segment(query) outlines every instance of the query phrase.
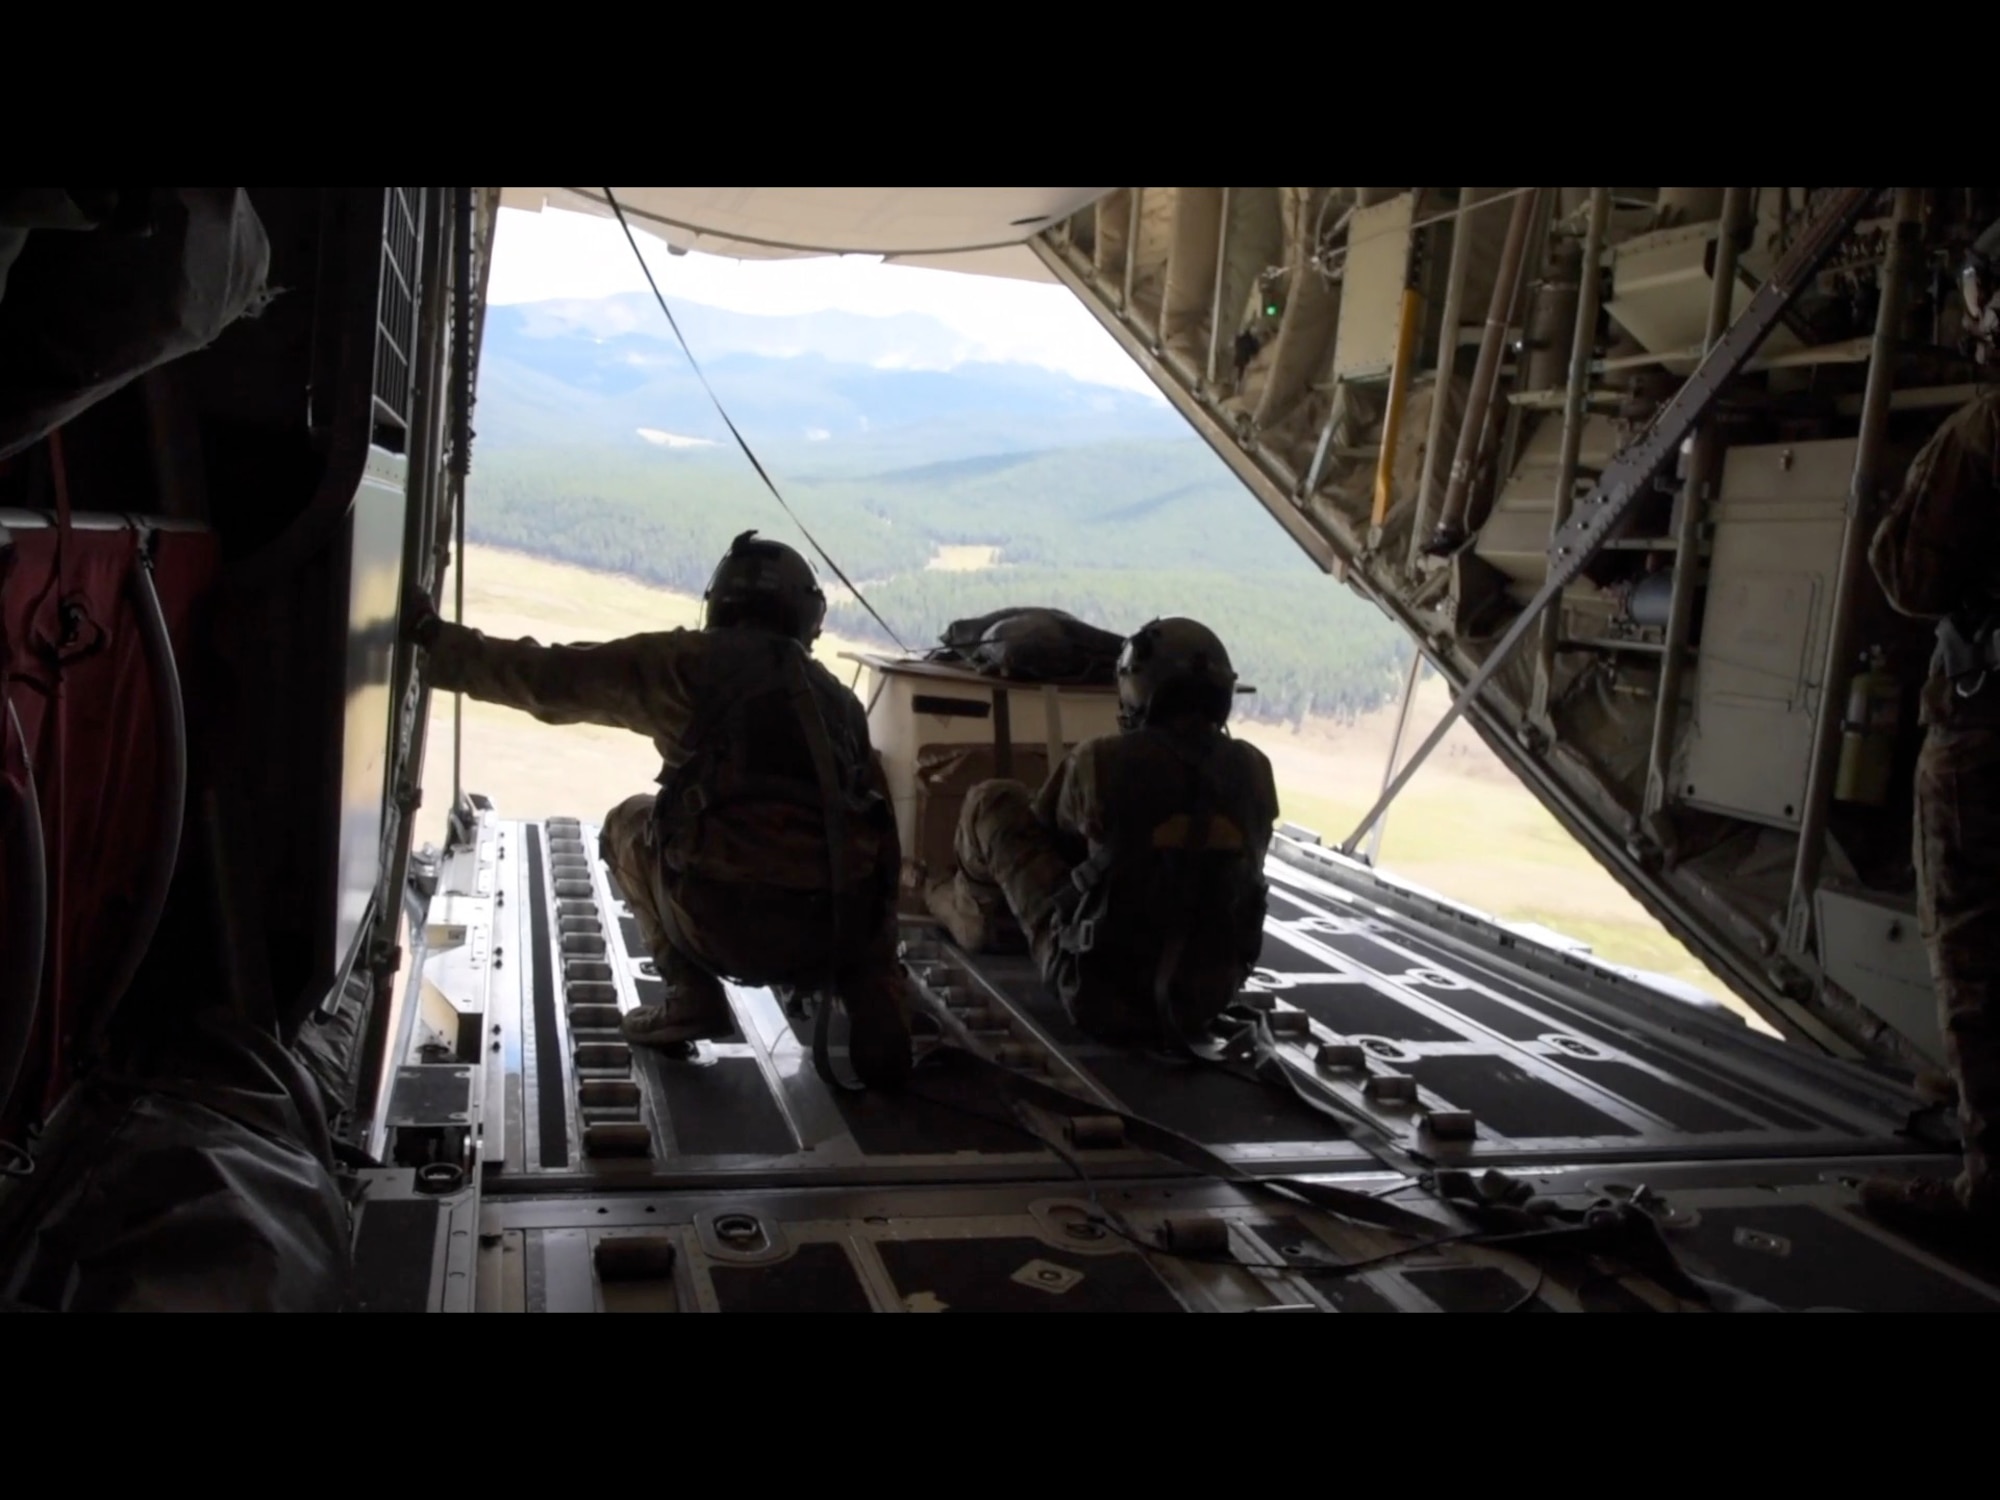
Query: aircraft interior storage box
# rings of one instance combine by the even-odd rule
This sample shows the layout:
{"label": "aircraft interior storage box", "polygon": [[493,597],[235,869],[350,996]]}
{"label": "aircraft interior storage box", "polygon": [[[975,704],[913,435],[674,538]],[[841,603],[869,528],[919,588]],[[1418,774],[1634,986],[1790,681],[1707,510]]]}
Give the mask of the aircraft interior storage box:
{"label": "aircraft interior storage box", "polygon": [[965,794],[981,780],[996,776],[1017,779],[1038,790],[1052,763],[1084,740],[1117,732],[1115,687],[1066,687],[1010,682],[927,660],[861,653],[844,657],[867,667],[873,677],[864,695],[873,746],[881,754],[893,797],[904,862],[903,911],[923,912],[923,885],[950,871],[952,839]]}

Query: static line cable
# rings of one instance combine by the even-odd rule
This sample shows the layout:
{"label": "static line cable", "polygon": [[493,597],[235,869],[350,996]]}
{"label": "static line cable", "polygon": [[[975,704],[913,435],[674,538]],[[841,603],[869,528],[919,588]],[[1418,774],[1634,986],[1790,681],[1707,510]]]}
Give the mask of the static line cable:
{"label": "static line cable", "polygon": [[910,649],[807,529],[777,488],[731,419],[700,368],[641,252],[621,206],[610,188],[602,189],[619,221],[650,286],[680,345],[726,425],[756,472],[814,550],[900,649],[906,652]]}

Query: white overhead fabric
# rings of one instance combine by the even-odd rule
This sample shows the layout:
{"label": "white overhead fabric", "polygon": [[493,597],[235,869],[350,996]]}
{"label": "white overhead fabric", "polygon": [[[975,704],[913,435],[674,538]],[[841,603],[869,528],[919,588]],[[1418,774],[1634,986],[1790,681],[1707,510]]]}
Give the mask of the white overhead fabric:
{"label": "white overhead fabric", "polygon": [[[839,254],[878,254],[896,263],[1022,280],[1054,281],[1024,244],[1030,237],[1111,192],[1111,188],[910,187],[884,188],[618,188],[613,189],[635,231],[644,230],[681,254],[690,250],[741,259],[782,259]],[[600,188],[506,188],[501,205],[538,213],[547,207],[612,217]]]}

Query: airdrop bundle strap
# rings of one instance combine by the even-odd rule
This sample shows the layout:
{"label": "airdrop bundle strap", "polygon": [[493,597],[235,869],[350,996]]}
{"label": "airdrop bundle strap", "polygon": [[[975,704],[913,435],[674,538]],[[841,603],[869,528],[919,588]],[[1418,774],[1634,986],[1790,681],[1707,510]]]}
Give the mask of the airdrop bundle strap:
{"label": "airdrop bundle strap", "polygon": [[845,789],[840,783],[826,725],[807,673],[804,646],[786,652],[787,675],[791,686],[791,700],[800,722],[819,782],[829,858],[829,935],[830,947],[827,982],[817,1001],[812,1048],[815,1070],[828,1086],[850,1093],[866,1092],[866,1085],[840,1079],[833,1066],[830,1045],[831,1019],[840,971],[842,898],[847,888],[844,866],[846,824]]}
{"label": "airdrop bundle strap", "polygon": [[1549,1207],[1533,1211],[1485,1199],[1473,1190],[1449,1187],[1444,1173],[1425,1184],[1456,1226],[1388,1202],[1382,1197],[1305,1179],[1257,1174],[1221,1157],[1207,1147],[1156,1122],[1079,1097],[1010,1068],[956,1042],[946,1042],[938,1051],[953,1055],[989,1081],[1016,1110],[1025,1127],[1059,1155],[1069,1154],[1040,1131],[1020,1107],[1031,1106],[1067,1119],[1089,1116],[1117,1118],[1127,1144],[1220,1180],[1344,1219],[1417,1238],[1407,1254],[1458,1244],[1495,1248],[1533,1260],[1536,1252],[1559,1256],[1601,1256],[1624,1263],[1683,1300],[1720,1311],[1781,1310],[1736,1288],[1694,1277],[1681,1265],[1650,1216],[1628,1203],[1578,1210]]}
{"label": "airdrop bundle strap", "polygon": [[[1778,1311],[1773,1305],[1730,1286],[1693,1277],[1681,1264],[1652,1218],[1632,1204],[1577,1210],[1542,1207],[1538,1212],[1486,1200],[1467,1182],[1451,1187],[1454,1179],[1469,1178],[1469,1173],[1437,1172],[1432,1179],[1437,1197],[1469,1213],[1477,1222],[1495,1226],[1496,1234],[1470,1237],[1469,1243],[1496,1243],[1498,1225],[1511,1223],[1516,1229],[1505,1236],[1507,1247],[1524,1254],[1532,1244],[1560,1250],[1572,1245],[1626,1261],[1676,1296],[1723,1311]],[[1297,1101],[1346,1129],[1346,1138],[1389,1166],[1393,1164],[1365,1138],[1378,1132],[1373,1123],[1302,1082],[1295,1066],[1282,1055],[1264,1014],[1244,1008],[1235,1032],[1217,1048],[1195,1052],[1204,1061],[1220,1063],[1230,1056],[1249,1056],[1255,1076],[1288,1092]]]}
{"label": "airdrop bundle strap", "polygon": [[[1598,1256],[1625,1264],[1681,1299],[1718,1311],[1780,1311],[1784,1310],[1737,1288],[1694,1276],[1683,1267],[1651,1216],[1632,1204],[1599,1204],[1587,1209],[1527,1208],[1491,1200],[1453,1178],[1467,1174],[1436,1173],[1426,1184],[1436,1202],[1463,1227],[1457,1229],[1373,1195],[1305,1179],[1257,1174],[1225,1159],[1206,1146],[1153,1121],[1078,1096],[1006,1066],[961,1043],[948,1041],[937,1050],[960,1059],[995,1086],[1031,1131],[1060,1156],[1068,1153],[1041,1133],[1019,1107],[1025,1104],[1067,1119],[1089,1116],[1117,1118],[1127,1144],[1209,1176],[1351,1221],[1419,1238],[1408,1254],[1452,1244],[1482,1246],[1534,1259],[1534,1254]],[[1246,1040],[1263,1065],[1275,1064],[1298,1097],[1323,1114],[1346,1125],[1368,1124],[1299,1087],[1260,1014],[1248,1013],[1227,1049],[1240,1052]],[[1364,1140],[1353,1141],[1394,1171],[1403,1170]]]}
{"label": "airdrop bundle strap", "polygon": [[1124,1139],[1133,1146],[1208,1175],[1273,1192],[1280,1196],[1378,1227],[1434,1236],[1450,1226],[1364,1193],[1306,1180],[1268,1176],[1251,1172],[1217,1155],[1204,1145],[1144,1117],[1110,1109],[1102,1103],[1083,1099],[1053,1085],[1022,1073],[955,1042],[945,1042],[938,1050],[962,1059],[1009,1098],[1069,1119],[1081,1116],[1115,1116],[1124,1127]]}
{"label": "airdrop bundle strap", "polygon": [[[1961,696],[1974,696],[1983,685],[1986,675],[2000,665],[2000,616],[1989,615],[1984,617],[1946,617],[1938,622],[1935,632],[1944,675],[1957,687]],[[1968,687],[1960,686],[1967,678],[1979,679]]]}
{"label": "airdrop bundle strap", "polygon": [[[1192,880],[1184,882],[1182,907],[1155,972],[1153,994],[1158,1021],[1164,1035],[1182,1052],[1200,1057],[1199,1044],[1189,1039],[1172,1004],[1172,989],[1199,901],[1204,893],[1202,885]],[[1177,743],[1174,748],[1182,757],[1190,773],[1189,830],[1183,857],[1197,857],[1206,847],[1212,823],[1214,789],[1208,772],[1217,752],[1199,762],[1187,756]]]}

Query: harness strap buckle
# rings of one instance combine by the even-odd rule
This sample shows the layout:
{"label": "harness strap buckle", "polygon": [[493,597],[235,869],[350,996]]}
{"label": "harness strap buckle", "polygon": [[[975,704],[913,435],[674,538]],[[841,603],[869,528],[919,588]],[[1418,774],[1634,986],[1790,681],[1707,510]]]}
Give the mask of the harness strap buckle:
{"label": "harness strap buckle", "polygon": [[2000,665],[2000,626],[2000,616],[1981,617],[1969,630],[1960,622],[1970,616],[1948,617],[1939,622],[1935,631],[1938,651],[1937,662],[1958,698],[1970,699],[1982,691],[1991,672]]}

